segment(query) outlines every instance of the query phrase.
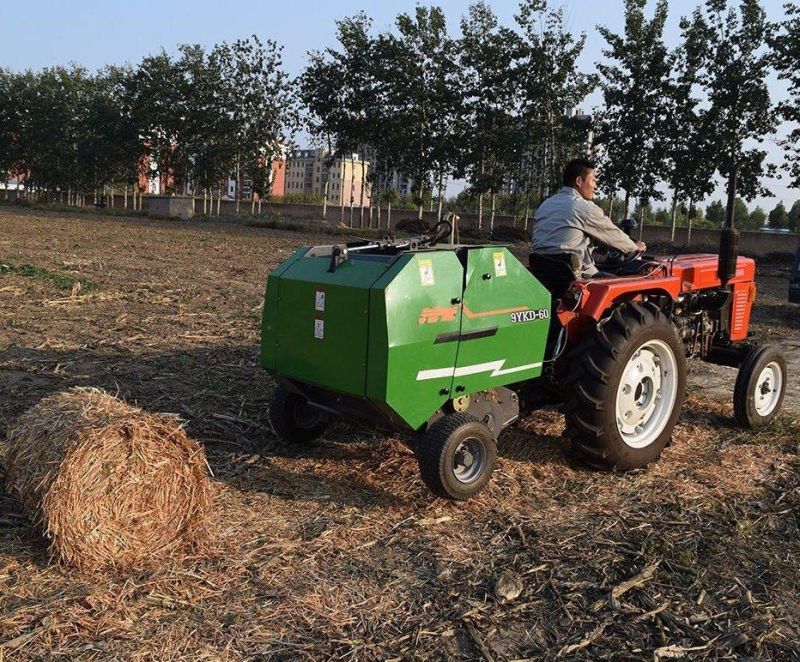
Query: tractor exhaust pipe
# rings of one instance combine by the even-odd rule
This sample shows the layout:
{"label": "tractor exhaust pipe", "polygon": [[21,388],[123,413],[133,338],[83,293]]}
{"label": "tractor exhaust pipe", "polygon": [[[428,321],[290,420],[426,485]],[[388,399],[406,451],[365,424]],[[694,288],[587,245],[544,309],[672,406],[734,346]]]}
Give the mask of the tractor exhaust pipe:
{"label": "tractor exhaust pipe", "polygon": [[735,276],[739,251],[740,234],[734,226],[734,215],[737,185],[738,165],[734,157],[731,167],[728,185],[728,191],[727,210],[725,226],[721,233],[720,248],[718,262],[718,273],[722,286],[726,287],[731,279]]}

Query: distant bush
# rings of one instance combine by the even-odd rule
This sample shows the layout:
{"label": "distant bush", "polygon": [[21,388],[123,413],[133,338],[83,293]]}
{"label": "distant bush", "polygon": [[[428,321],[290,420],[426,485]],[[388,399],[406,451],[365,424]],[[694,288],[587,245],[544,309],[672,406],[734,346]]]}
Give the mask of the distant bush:
{"label": "distant bush", "polygon": [[324,199],[323,195],[317,194],[313,194],[309,192],[297,192],[295,193],[287,193],[280,197],[273,197],[271,195],[268,202],[282,204],[322,204]]}
{"label": "distant bush", "polygon": [[431,231],[431,226],[427,221],[414,218],[409,219],[404,219],[398,222],[394,226],[394,230],[398,232],[402,232],[414,235],[423,234]]}

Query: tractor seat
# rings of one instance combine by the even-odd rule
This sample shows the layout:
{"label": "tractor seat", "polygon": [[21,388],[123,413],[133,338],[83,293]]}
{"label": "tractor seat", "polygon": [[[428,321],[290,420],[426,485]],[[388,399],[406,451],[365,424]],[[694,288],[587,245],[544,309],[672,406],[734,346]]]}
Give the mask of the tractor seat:
{"label": "tractor seat", "polygon": [[529,256],[529,270],[536,279],[550,292],[554,305],[561,300],[568,289],[575,279],[575,275],[571,266],[572,257],[568,255],[544,255],[532,253]]}

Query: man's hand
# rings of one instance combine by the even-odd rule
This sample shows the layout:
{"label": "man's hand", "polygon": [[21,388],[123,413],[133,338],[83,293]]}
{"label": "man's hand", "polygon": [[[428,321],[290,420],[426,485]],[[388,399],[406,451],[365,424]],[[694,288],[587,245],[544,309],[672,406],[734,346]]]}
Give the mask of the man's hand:
{"label": "man's hand", "polygon": [[640,241],[636,243],[636,248],[638,252],[642,252],[642,253],[646,252],[647,248],[646,244],[644,242]]}

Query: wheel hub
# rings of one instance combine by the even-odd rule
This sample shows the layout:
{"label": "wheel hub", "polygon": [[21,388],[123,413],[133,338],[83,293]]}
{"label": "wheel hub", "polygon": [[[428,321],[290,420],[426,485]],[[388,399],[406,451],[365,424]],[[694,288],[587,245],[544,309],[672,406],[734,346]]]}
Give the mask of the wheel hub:
{"label": "wheel hub", "polygon": [[622,373],[617,393],[616,418],[618,429],[623,440],[626,444],[635,448],[642,448],[650,444],[663,430],[672,411],[677,393],[677,366],[671,348],[663,342],[654,340],[646,343],[633,353]]}
{"label": "wheel hub", "polygon": [[462,441],[455,450],[453,456],[453,472],[457,480],[463,483],[470,483],[476,480],[483,472],[486,461],[486,450],[480,439],[471,437]]}
{"label": "wheel hub", "polygon": [[754,402],[755,408],[759,415],[766,416],[770,414],[775,408],[780,398],[783,376],[779,364],[775,362],[771,362],[762,370],[757,379],[754,397]]}
{"label": "wheel hub", "polygon": [[295,421],[298,426],[305,429],[310,429],[319,424],[322,420],[322,414],[319,410],[304,402],[298,402],[295,407],[294,414]]}

